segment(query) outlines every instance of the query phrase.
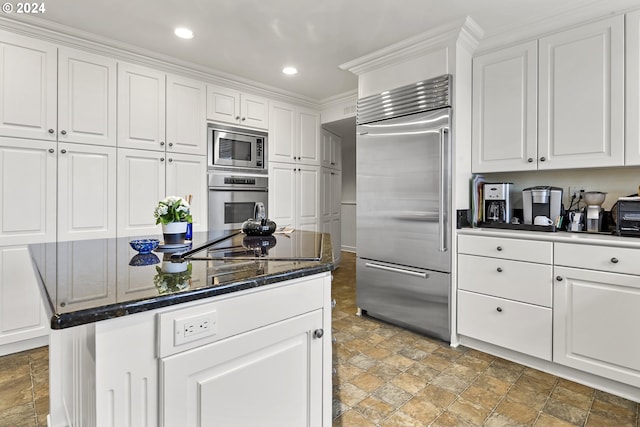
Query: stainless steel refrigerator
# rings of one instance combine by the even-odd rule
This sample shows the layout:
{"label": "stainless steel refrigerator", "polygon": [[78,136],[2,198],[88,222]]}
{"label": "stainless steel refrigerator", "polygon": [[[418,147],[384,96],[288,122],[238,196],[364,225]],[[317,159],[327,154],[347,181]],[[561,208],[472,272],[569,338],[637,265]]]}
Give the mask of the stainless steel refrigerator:
{"label": "stainless steel refrigerator", "polygon": [[358,100],[357,133],[356,145],[357,235],[356,303],[359,308],[371,316],[450,342],[451,254],[449,250],[451,235],[449,204],[451,197],[451,146],[450,133],[451,111],[449,99],[451,76],[445,76]]}

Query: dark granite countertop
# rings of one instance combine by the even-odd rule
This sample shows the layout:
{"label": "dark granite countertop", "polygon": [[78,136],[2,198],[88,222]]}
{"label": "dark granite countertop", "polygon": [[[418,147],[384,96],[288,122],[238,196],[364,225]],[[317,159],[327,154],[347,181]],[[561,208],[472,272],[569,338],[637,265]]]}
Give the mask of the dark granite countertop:
{"label": "dark granite countertop", "polygon": [[[243,290],[333,270],[334,266],[329,234],[297,230],[289,234],[277,234],[262,238],[227,231],[223,232],[194,233],[193,240],[189,246],[178,249],[159,249],[149,254],[140,255],[129,246],[130,237],[37,244],[29,246],[37,275],[41,282],[46,305],[51,315],[51,329],[61,329]],[[210,248],[191,254],[192,250],[214,240],[225,239]],[[144,236],[161,240],[162,236]],[[191,256],[183,257],[179,252],[185,252]]]}

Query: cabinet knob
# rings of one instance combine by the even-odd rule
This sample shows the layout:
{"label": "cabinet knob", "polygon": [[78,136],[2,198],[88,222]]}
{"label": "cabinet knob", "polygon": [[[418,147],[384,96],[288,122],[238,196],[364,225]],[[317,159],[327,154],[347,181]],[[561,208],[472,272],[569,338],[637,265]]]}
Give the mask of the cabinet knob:
{"label": "cabinet knob", "polygon": [[50,152],[48,153],[53,153],[56,151],[52,148],[51,147],[48,151]]}
{"label": "cabinet knob", "polygon": [[335,344],[337,343],[337,338],[333,337],[332,339],[332,343]]}
{"label": "cabinet knob", "polygon": [[560,282],[563,281],[563,277],[559,276],[556,276],[556,281]]}
{"label": "cabinet knob", "polygon": [[61,133],[62,135],[66,135],[67,133],[67,131],[66,130],[62,130]]}
{"label": "cabinet knob", "polygon": [[542,162],[546,161],[546,158],[545,157],[541,157],[540,160]]}
{"label": "cabinet knob", "polygon": [[497,307],[496,310],[497,312],[501,312],[504,310],[500,307]]}
{"label": "cabinet knob", "polygon": [[174,145],[171,141],[168,145],[170,146],[168,147],[172,147]]}
{"label": "cabinet knob", "polygon": [[61,153],[64,154],[68,151],[65,149],[61,149]]}
{"label": "cabinet knob", "polygon": [[503,270],[501,267],[498,267],[497,270],[497,272],[501,273]]}
{"label": "cabinet knob", "polygon": [[497,251],[501,251],[504,249],[500,246],[497,246]]}
{"label": "cabinet knob", "polygon": [[235,120],[239,120],[240,118],[240,116],[236,116],[235,119]]}
{"label": "cabinet knob", "polygon": [[160,141],[160,145],[163,146],[164,146],[165,142],[164,141]]}
{"label": "cabinet knob", "polygon": [[52,134],[56,131],[53,129],[48,129],[48,131],[51,135]]}
{"label": "cabinet knob", "polygon": [[616,264],[620,261],[617,258],[613,257],[610,261],[615,264]]}
{"label": "cabinet knob", "polygon": [[529,157],[527,160],[527,162],[532,163],[533,162],[533,158]]}
{"label": "cabinet knob", "polygon": [[164,156],[163,158],[162,156],[159,160],[162,162],[165,160]]}
{"label": "cabinet knob", "polygon": [[313,333],[314,338],[318,338],[316,339],[323,338],[321,337],[325,334],[324,333],[323,329],[316,329]]}
{"label": "cabinet knob", "polygon": [[246,117],[242,117],[242,119],[240,120],[245,121],[246,119]]}
{"label": "cabinet knob", "polygon": [[172,163],[173,161],[172,157],[171,159],[170,157],[168,160],[169,163]]}
{"label": "cabinet knob", "polygon": [[335,299],[334,298],[331,302],[331,307],[332,309],[335,308],[337,303]]}

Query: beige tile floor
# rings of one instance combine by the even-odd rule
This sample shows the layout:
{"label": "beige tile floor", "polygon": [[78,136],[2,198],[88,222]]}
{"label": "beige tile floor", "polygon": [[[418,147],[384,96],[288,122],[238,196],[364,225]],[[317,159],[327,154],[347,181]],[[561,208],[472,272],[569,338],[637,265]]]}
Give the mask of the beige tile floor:
{"label": "beige tile floor", "polygon": [[337,373],[334,377],[333,427],[403,426],[595,426],[625,426],[640,427],[639,404],[468,348],[451,348],[446,344],[367,317],[356,317],[355,292],[355,254],[343,253],[341,265],[334,273],[333,295],[337,302],[333,313],[334,345],[334,363]]}
{"label": "beige tile floor", "polygon": [[[370,318],[355,316],[355,255],[344,252],[341,265],[334,273],[333,294],[338,303],[333,312],[333,326],[337,342],[334,346],[334,366],[338,374],[334,377],[333,427],[399,426],[593,426],[640,427],[639,404],[467,348],[452,349],[446,344]],[[48,408],[48,350],[44,347],[0,358],[0,427],[45,427]]]}

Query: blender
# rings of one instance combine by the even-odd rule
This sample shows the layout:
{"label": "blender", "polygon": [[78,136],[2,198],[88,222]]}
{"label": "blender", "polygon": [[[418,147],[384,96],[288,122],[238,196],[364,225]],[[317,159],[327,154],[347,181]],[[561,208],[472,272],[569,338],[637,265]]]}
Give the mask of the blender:
{"label": "blender", "polygon": [[605,199],[607,193],[595,191],[583,192],[583,199],[587,206],[586,211],[586,232],[599,232],[601,228],[604,209],[601,206]]}

